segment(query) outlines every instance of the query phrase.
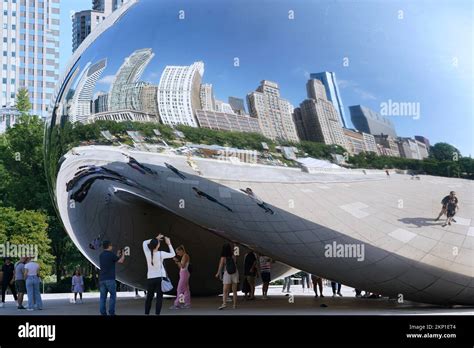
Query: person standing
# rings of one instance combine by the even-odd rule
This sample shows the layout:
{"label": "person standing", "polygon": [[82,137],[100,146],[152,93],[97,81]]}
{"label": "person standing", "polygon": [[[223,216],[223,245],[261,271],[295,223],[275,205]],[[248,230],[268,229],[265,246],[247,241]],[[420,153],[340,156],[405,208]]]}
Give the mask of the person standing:
{"label": "person standing", "polygon": [[284,278],[284,282],[282,292],[284,293],[286,288],[286,292],[289,293],[290,293],[291,281],[291,276],[288,276]]}
{"label": "person standing", "polygon": [[456,205],[458,204],[458,200],[456,196],[456,192],[455,191],[451,191],[450,194],[444,197],[441,202],[442,206],[442,208],[438,216],[435,220],[436,221],[438,221],[447,211],[447,206],[450,200],[453,199],[455,200]]}
{"label": "person standing", "polygon": [[78,303],[77,300],[77,296],[79,293],[80,299],[80,303],[83,303],[82,298],[82,294],[84,290],[84,282],[83,277],[80,272],[79,270],[76,270],[74,275],[72,278],[72,291],[74,294],[74,303]]}
{"label": "person standing", "polygon": [[17,293],[18,299],[18,310],[22,310],[26,309],[23,305],[24,294],[26,293],[26,284],[25,280],[24,271],[25,263],[27,262],[27,258],[25,257],[21,257],[19,261],[15,264],[15,285]]}
{"label": "person standing", "polygon": [[446,206],[446,212],[447,218],[445,224],[442,226],[444,227],[447,225],[451,225],[451,221],[454,221],[454,219],[453,219],[458,209],[458,202],[456,197],[454,196],[455,197],[450,197],[450,198]]}
{"label": "person standing", "polygon": [[258,269],[257,260],[255,253],[253,251],[249,251],[245,256],[244,259],[244,275],[246,278],[249,284],[250,288],[249,296],[248,300],[254,300],[255,298],[255,286]]}
{"label": "person standing", "polygon": [[24,265],[24,271],[26,283],[26,287],[28,299],[28,306],[27,310],[32,311],[35,309],[42,310],[43,305],[40,290],[40,281],[41,283],[40,274],[40,265],[31,259]]}
{"label": "person standing", "polygon": [[115,254],[112,252],[113,248],[112,243],[106,239],[102,244],[104,250],[100,255],[99,259],[100,265],[99,283],[100,291],[100,314],[105,316],[107,313],[106,303],[108,293],[110,293],[109,310],[109,315],[115,315],[116,293],[116,263],[123,263],[125,259],[125,254],[120,250]]}
{"label": "person standing", "polygon": [[342,287],[341,283],[335,282],[336,281],[331,281],[331,285],[333,293],[333,297],[337,296],[336,295],[336,294],[342,297],[343,295],[341,293],[341,287]]}
{"label": "person standing", "polygon": [[302,287],[303,293],[305,290],[305,284],[306,286],[309,291],[310,285],[310,277],[308,273],[303,271],[301,275]]}
{"label": "person standing", "polygon": [[323,291],[323,287],[322,278],[316,275],[313,275],[312,273],[311,278],[316,299],[318,296],[317,287],[319,287],[320,297],[324,298]]}
{"label": "person standing", "polygon": [[271,280],[271,265],[273,261],[270,257],[261,255],[259,258],[259,261],[260,271],[262,282],[263,283],[262,290],[263,299],[265,300],[269,297],[267,297],[269,285]]}
{"label": "person standing", "polygon": [[180,258],[175,257],[174,260],[176,264],[179,269],[179,279],[177,291],[177,296],[175,300],[174,305],[170,308],[173,309],[185,308],[186,309],[191,308],[191,297],[189,285],[190,272],[189,271],[190,258],[185,249],[183,244],[176,249],[176,253]]}
{"label": "person standing", "polygon": [[0,309],[1,308],[5,306],[5,295],[8,287],[9,287],[16,302],[17,300],[17,295],[16,290],[14,284],[14,278],[15,268],[13,263],[12,263],[10,258],[5,258],[5,262],[1,269],[3,273],[2,284],[2,301],[0,305]]}
{"label": "person standing", "polygon": [[[142,244],[147,264],[147,292],[145,304],[145,314],[149,316],[154,295],[157,294],[156,303],[155,314],[160,315],[162,307],[163,296],[162,287],[162,279],[167,278],[167,274],[163,262],[166,259],[173,258],[176,254],[172,246],[170,238],[165,237],[160,233],[156,238],[145,240]],[[160,246],[163,239],[168,246],[170,252],[159,251]]]}
{"label": "person standing", "polygon": [[221,310],[227,307],[227,297],[231,289],[233,293],[233,308],[235,309],[237,305],[237,286],[239,282],[239,273],[237,269],[236,258],[232,251],[231,244],[225,243],[222,248],[221,255],[217,272],[215,276],[216,278],[220,278],[222,274],[223,288],[223,304],[217,309]]}

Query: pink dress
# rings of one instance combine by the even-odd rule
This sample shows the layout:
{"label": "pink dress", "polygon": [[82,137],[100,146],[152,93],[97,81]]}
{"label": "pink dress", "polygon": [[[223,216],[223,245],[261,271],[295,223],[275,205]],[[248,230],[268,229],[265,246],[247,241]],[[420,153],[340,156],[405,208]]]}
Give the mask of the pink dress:
{"label": "pink dress", "polygon": [[189,283],[190,274],[188,269],[189,261],[184,268],[180,268],[178,285],[177,292],[177,296],[175,300],[174,305],[178,307],[191,307],[191,296],[190,292]]}

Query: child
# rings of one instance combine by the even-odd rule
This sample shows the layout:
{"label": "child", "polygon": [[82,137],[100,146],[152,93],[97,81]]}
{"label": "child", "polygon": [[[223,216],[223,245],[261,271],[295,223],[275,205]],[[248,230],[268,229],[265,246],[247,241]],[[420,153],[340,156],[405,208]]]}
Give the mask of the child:
{"label": "child", "polygon": [[80,298],[80,302],[78,303],[83,303],[82,298],[82,294],[84,290],[84,284],[83,277],[80,272],[79,270],[76,270],[75,274],[72,278],[72,291],[74,294],[74,302],[77,303],[77,294],[79,293]]}

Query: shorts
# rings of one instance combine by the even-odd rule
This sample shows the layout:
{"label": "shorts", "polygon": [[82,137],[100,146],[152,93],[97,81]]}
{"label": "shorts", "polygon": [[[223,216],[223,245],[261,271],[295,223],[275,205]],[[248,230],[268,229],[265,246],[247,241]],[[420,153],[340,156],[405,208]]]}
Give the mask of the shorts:
{"label": "shorts", "polygon": [[16,280],[15,283],[15,285],[17,292],[25,294],[27,292],[26,289],[26,281],[24,280]]}
{"label": "shorts", "polygon": [[232,274],[227,273],[227,270],[225,270],[223,277],[223,283],[224,285],[237,284],[239,283],[239,275],[238,271]]}
{"label": "shorts", "polygon": [[269,283],[271,280],[271,276],[270,272],[261,272],[261,276],[263,284],[264,283]]}

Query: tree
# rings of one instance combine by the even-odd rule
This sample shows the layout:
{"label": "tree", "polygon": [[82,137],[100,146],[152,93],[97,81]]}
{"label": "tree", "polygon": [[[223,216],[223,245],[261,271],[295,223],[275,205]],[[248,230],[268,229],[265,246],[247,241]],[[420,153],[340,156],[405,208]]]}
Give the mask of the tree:
{"label": "tree", "polygon": [[29,93],[27,88],[20,88],[17,93],[16,98],[16,108],[22,113],[28,113],[31,109],[31,105],[29,97]]}
{"label": "tree", "polygon": [[436,143],[435,145],[430,147],[430,157],[435,159],[439,161],[457,161],[461,156],[461,155],[460,151],[453,146],[447,143]]}
{"label": "tree", "polygon": [[[42,268],[44,274],[48,275],[51,274],[53,257],[50,252],[50,240],[47,233],[48,224],[47,223],[47,216],[43,213],[27,210],[18,211],[10,207],[0,207],[0,242],[9,242],[10,246],[15,245],[29,245],[33,246],[32,252],[38,251],[38,261]],[[21,255],[11,255],[12,257]]]}

